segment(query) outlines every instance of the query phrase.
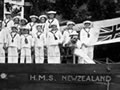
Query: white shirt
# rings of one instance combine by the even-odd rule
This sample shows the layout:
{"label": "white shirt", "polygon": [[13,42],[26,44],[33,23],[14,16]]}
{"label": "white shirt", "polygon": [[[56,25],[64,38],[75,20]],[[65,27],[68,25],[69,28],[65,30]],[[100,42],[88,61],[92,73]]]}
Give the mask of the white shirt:
{"label": "white shirt", "polygon": [[6,18],[3,22],[3,29],[4,27],[7,28],[5,27],[12,28],[10,27],[14,25],[14,24],[13,20],[7,19]]}
{"label": "white shirt", "polygon": [[[34,41],[32,36],[28,34],[23,34],[22,36],[21,34],[20,43],[20,47],[23,48],[32,48],[30,47],[34,46]],[[27,44],[26,42],[27,39]]]}
{"label": "white shirt", "polygon": [[65,30],[63,33],[63,46],[69,42],[71,38],[70,35],[70,34],[75,32],[78,33],[74,30],[70,29],[71,30]]}
{"label": "white shirt", "polygon": [[36,24],[38,23],[31,22],[26,25],[30,30],[31,28],[30,32],[32,29],[32,32],[35,28],[36,30]]}
{"label": "white shirt", "polygon": [[43,47],[45,44],[45,34],[42,32],[35,32],[37,33],[33,34],[34,42],[35,47]]}
{"label": "white shirt", "polygon": [[84,29],[85,28],[81,29],[80,34],[80,38],[81,42],[86,44],[87,45],[93,44],[93,43],[97,42],[99,35],[99,30],[96,30],[96,28]]}
{"label": "white shirt", "polygon": [[48,19],[45,24],[45,31],[46,33],[50,31],[50,28],[49,28],[52,24],[56,24],[58,29],[59,30],[60,30],[59,21],[55,18],[53,19]]}
{"label": "white shirt", "polygon": [[61,32],[59,30],[55,31],[51,32],[52,31],[48,32],[47,39],[47,40],[46,44],[49,45],[57,45],[62,43],[63,39]]}
{"label": "white shirt", "polygon": [[35,24],[35,25],[31,33],[34,34],[36,34],[38,30],[37,29],[37,25],[41,25],[43,31],[45,34],[45,23],[39,23]]}
{"label": "white shirt", "polygon": [[19,49],[20,49],[20,37],[18,33],[12,32],[8,34],[7,42],[7,46],[10,47],[15,47]]}

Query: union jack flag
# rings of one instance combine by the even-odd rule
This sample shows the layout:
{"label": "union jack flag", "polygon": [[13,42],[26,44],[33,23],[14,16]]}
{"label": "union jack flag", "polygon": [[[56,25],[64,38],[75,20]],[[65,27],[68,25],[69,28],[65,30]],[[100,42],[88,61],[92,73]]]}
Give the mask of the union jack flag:
{"label": "union jack flag", "polygon": [[98,41],[104,41],[118,38],[119,36],[120,38],[120,24],[116,24],[118,25],[115,25],[107,27],[103,27],[101,28],[99,37]]}

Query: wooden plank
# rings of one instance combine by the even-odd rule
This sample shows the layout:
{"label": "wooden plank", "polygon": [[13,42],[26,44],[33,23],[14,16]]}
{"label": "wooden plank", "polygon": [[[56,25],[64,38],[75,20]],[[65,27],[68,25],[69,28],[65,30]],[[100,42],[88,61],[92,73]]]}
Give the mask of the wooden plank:
{"label": "wooden plank", "polygon": [[70,64],[60,64],[62,65],[52,64],[0,64],[0,87],[1,89],[8,88],[21,88],[21,90],[43,90],[75,90],[73,89],[78,90],[82,89],[87,90],[107,90],[107,88],[109,85],[107,86],[109,80],[110,86],[110,90],[120,90],[120,85],[119,87],[120,81],[120,65],[118,64],[97,64],[93,65],[89,64],[78,64],[74,65]]}

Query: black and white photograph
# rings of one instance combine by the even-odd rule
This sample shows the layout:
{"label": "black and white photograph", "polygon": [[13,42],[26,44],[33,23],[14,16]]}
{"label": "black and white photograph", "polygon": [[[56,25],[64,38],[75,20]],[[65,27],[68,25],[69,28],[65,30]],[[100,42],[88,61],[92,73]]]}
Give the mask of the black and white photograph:
{"label": "black and white photograph", "polygon": [[120,0],[0,0],[0,90],[120,90]]}

